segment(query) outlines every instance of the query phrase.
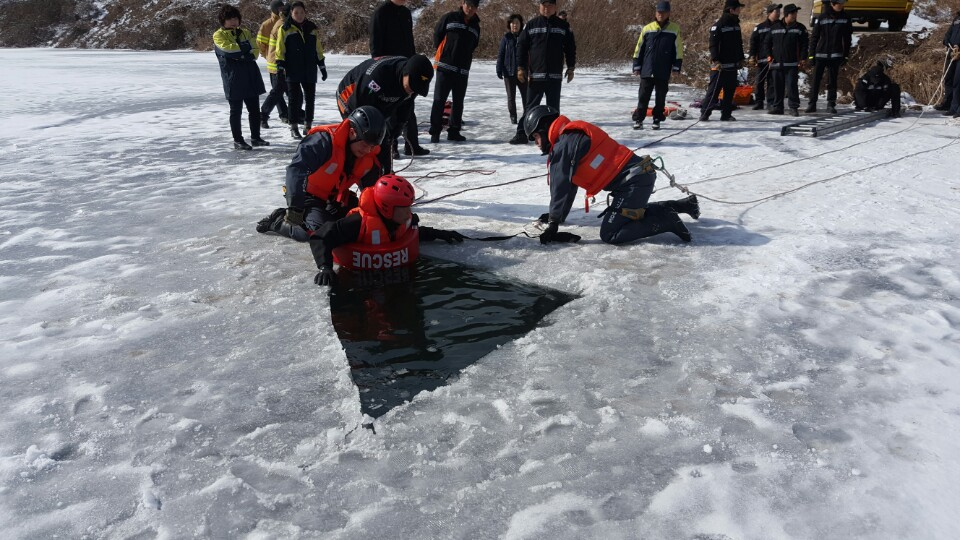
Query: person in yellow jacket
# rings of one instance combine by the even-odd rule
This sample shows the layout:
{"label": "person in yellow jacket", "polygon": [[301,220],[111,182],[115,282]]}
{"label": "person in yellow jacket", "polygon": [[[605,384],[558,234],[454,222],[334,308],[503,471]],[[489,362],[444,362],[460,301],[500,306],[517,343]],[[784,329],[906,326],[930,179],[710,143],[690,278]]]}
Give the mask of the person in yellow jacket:
{"label": "person in yellow jacket", "polygon": [[[314,106],[318,67],[323,81],[327,79],[323,47],[321,42],[317,25],[306,18],[306,11],[304,2],[297,0],[288,5],[288,13],[277,34],[276,61],[278,76],[285,77],[288,88],[290,102],[289,106],[291,134],[296,140],[302,138],[297,125],[301,120],[304,124],[306,132],[312,127],[314,115]],[[305,112],[303,119],[296,116],[302,104]]]}
{"label": "person in yellow jacket", "polygon": [[218,14],[220,27],[213,35],[214,48],[220,67],[225,96],[230,106],[229,121],[235,148],[241,150],[252,150],[251,145],[244,140],[241,130],[241,120],[242,110],[245,105],[248,113],[251,136],[251,142],[253,146],[266,146],[270,144],[260,137],[260,122],[259,95],[266,92],[260,71],[256,62],[259,52],[255,38],[250,31],[240,26],[242,19],[240,12],[236,7],[222,4]]}
{"label": "person in yellow jacket", "polygon": [[285,5],[284,0],[273,0],[270,5],[271,17],[261,23],[257,37],[257,45],[261,51],[266,51],[265,55],[271,88],[260,109],[261,123],[261,129],[269,129],[268,118],[274,107],[278,109],[279,116],[282,122],[287,123],[288,114],[287,105],[284,96],[286,89],[285,81],[277,76],[276,55],[276,39],[278,30],[283,21],[281,13]]}

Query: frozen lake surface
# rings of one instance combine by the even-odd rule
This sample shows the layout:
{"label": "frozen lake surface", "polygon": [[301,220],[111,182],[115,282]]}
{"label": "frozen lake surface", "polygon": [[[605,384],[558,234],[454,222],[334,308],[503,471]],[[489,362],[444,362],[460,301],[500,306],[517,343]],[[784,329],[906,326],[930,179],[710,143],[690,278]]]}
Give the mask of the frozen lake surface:
{"label": "frozen lake surface", "polygon": [[[741,110],[733,123],[668,121],[660,132],[630,129],[637,86],[620,72],[582,69],[563,91],[563,113],[599,124],[624,144],[661,156],[678,181],[715,200],[750,201],[830,178],[783,197],[738,206],[701,200],[703,218],[687,223],[695,241],[682,245],[672,234],[617,248],[598,241],[601,196],[586,215],[578,202],[564,229],[584,236],[580,245],[544,245],[523,236],[504,242],[424,245],[423,253],[580,296],[549,315],[542,326],[471,364],[459,378],[376,419],[376,433],[363,428],[359,397],[330,317],[328,296],[313,284],[314,264],[306,246],[255,233],[254,223],[283,202],[279,186],[295,145],[280,125],[263,133],[272,146],[247,153],[233,151],[218,69],[214,54],[2,49],[0,124],[0,525],[6,538],[185,538],[496,538],[711,539],[914,538],[951,540],[960,536],[960,396],[959,123],[918,112],[822,140],[779,137],[783,119]],[[544,174],[546,161],[531,146],[512,146],[503,88],[489,62],[479,62],[470,80],[463,144],[441,143],[403,172],[430,198]],[[547,209],[548,189],[542,177],[418,205],[421,222],[474,236],[517,234]],[[317,121],[336,121],[335,84],[361,57],[329,56],[330,79],[318,86]],[[435,178],[428,173],[466,169],[493,173]],[[656,199],[680,196],[662,178]],[[428,119],[429,101],[417,100],[420,121]],[[672,97],[687,103],[699,95],[682,90]]]}

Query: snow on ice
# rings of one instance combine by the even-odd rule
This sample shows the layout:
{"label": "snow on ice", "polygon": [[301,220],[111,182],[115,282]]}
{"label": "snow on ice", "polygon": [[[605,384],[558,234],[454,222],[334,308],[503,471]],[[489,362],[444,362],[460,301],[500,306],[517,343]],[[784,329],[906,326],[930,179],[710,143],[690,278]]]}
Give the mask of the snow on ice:
{"label": "snow on ice", "polygon": [[[346,359],[329,319],[329,299],[312,283],[313,263],[305,245],[255,233],[253,223],[283,202],[279,187],[294,144],[279,126],[263,134],[273,146],[247,153],[233,151],[214,54],[5,49],[0,108],[0,402],[0,528],[8,538],[244,537],[249,538],[884,538],[952,539],[958,536],[960,428],[958,225],[958,123],[918,112],[821,140],[778,136],[783,119],[739,110],[736,123],[705,122],[641,151],[661,156],[678,181],[711,198],[747,202],[828,178],[833,180],[759,203],[726,206],[702,198],[703,218],[688,224],[695,240],[687,246],[666,235],[619,248],[599,243],[596,214],[575,210],[565,228],[585,237],[581,245],[546,245],[521,237],[499,243],[424,246],[425,253],[580,295],[522,338],[490,353],[445,387],[418,395],[365,428]],[[471,76],[463,145],[439,144],[404,171],[428,198],[544,173],[544,160],[532,146],[512,147],[502,86],[486,61]],[[418,210],[424,223],[470,234],[514,234],[546,210],[546,180],[540,178],[424,204]],[[562,95],[565,114],[597,123],[634,149],[689,126],[693,120],[666,122],[660,132],[630,130],[636,86],[618,71],[581,69]],[[334,87],[360,57],[330,56],[330,80],[318,86],[318,119],[335,121]],[[464,169],[493,170],[495,174],[421,179],[427,172]],[[670,97],[688,103],[698,96],[681,87]],[[678,196],[664,181],[656,199]],[[428,101],[418,100],[420,119],[427,119]]]}

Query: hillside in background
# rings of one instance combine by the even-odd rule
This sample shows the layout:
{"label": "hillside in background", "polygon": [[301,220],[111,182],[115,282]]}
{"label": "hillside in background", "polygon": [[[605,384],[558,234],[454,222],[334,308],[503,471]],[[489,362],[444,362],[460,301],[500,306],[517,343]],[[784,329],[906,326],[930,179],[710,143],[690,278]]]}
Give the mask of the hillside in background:
{"label": "hillside in background", "polygon": [[[60,47],[137,49],[141,50],[210,49],[210,37],[217,26],[215,16],[217,2],[206,0],[156,0],[145,4],[139,0],[0,0],[0,47]],[[960,5],[957,0],[930,0],[917,3],[905,33],[878,32],[859,34],[860,47],[842,73],[844,89],[849,90],[858,74],[881,54],[892,54],[898,63],[892,75],[920,102],[928,102],[938,85],[942,59],[941,40],[945,25]],[[579,64],[622,63],[626,70],[641,26],[653,19],[653,1],[611,0],[603,2],[573,0],[560,2],[560,8],[566,10],[577,38]],[[308,2],[308,16],[326,29],[325,44],[329,50],[363,54],[367,51],[367,22],[379,0],[346,0],[338,2]],[[719,14],[719,0],[673,1],[673,20],[680,24],[686,44],[684,72],[677,81],[703,87],[707,74],[707,30]],[[519,13],[527,19],[536,14],[536,3],[531,0],[492,0],[481,3],[482,37],[478,58],[494,58],[509,13]],[[408,5],[415,13],[418,51],[432,55],[432,28],[439,16],[460,6],[461,0],[409,0]],[[240,0],[237,4],[244,16],[244,25],[253,30],[268,16],[267,1]],[[760,21],[765,0],[748,0],[742,18],[745,40],[754,24]],[[808,21],[809,11],[805,9],[800,20]]]}

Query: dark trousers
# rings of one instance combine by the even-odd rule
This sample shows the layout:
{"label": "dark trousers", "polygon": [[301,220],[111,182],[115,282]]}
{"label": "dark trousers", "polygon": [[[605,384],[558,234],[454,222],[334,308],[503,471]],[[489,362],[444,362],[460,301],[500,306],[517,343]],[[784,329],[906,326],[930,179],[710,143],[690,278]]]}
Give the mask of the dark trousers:
{"label": "dark trousers", "polygon": [[260,139],[260,121],[259,96],[251,96],[243,99],[232,99],[228,101],[230,107],[229,122],[232,134],[235,141],[239,141],[243,140],[241,128],[241,118],[244,104],[248,112],[248,117],[251,136],[254,139]]}
{"label": "dark trousers", "polygon": [[[648,203],[653,190],[656,178],[656,172],[643,173],[638,167],[634,176],[628,176],[621,187],[611,191],[612,202],[600,226],[600,237],[603,242],[614,244],[620,244],[666,232],[671,232],[677,228],[677,222],[683,223],[671,206],[675,201]],[[624,216],[618,211],[622,208],[637,209],[645,209],[643,217],[638,220]]]}
{"label": "dark trousers", "polygon": [[[561,92],[562,80],[528,80],[528,84],[524,104],[523,114],[526,115],[526,111],[535,106],[540,104],[543,99],[546,98],[546,104],[560,111],[560,105],[559,107]],[[518,123],[517,134],[524,133],[522,121]]]}
{"label": "dark trousers", "polygon": [[721,118],[727,118],[732,115],[733,105],[733,100],[737,84],[737,70],[733,69],[711,70],[708,87],[704,98],[701,102],[701,119],[709,118],[714,106],[722,89],[723,97],[720,105],[721,111]]}
{"label": "dark trousers", "polygon": [[452,108],[448,128],[449,133],[459,133],[462,127],[462,118],[466,91],[468,83],[468,76],[454,73],[438,69],[436,73],[436,80],[430,120],[430,135],[438,135],[443,131],[442,119],[447,97],[452,93]]}
{"label": "dark trousers", "polygon": [[406,144],[412,147],[419,147],[418,136],[418,121],[415,113],[415,109],[411,108],[410,115],[404,127],[404,136]]}
{"label": "dark trousers", "polygon": [[655,92],[655,103],[653,113],[653,119],[663,121],[666,117],[664,112],[669,79],[659,80],[651,77],[649,78],[642,78],[639,87],[639,95],[636,116],[633,120],[642,122],[646,116],[651,96]]}
{"label": "dark trousers", "polygon": [[796,66],[785,66],[771,69],[774,85],[773,98],[774,100],[771,106],[773,109],[783,111],[785,98],[790,109],[798,109],[800,105],[799,89],[798,85],[799,77],[799,68]]}
{"label": "dark trousers", "polygon": [[900,94],[902,89],[896,84],[891,84],[885,93],[882,89],[878,90],[870,91],[864,89],[858,85],[854,92],[855,105],[857,110],[865,109],[880,110],[884,108],[888,102],[891,103],[891,113],[895,115],[899,115],[901,107]]}
{"label": "dark trousers", "polygon": [[839,70],[842,63],[842,59],[823,59],[817,58],[814,70],[814,77],[810,92],[809,104],[814,104],[817,102],[825,70],[828,74],[827,97],[828,106],[835,106],[836,102]]}
{"label": "dark trousers", "polygon": [[754,93],[757,104],[761,104],[765,103],[768,107],[774,105],[775,96],[774,91],[775,83],[769,62],[758,64],[758,68],[755,79],[754,88]]}
{"label": "dark trousers", "polygon": [[283,220],[276,222],[273,231],[278,234],[300,242],[307,242],[310,237],[309,231],[314,231],[318,229],[325,223],[338,220],[345,217],[350,208],[329,205],[323,206],[323,201],[312,200],[307,202],[304,211],[304,226],[293,225]]}
{"label": "dark trousers", "polygon": [[[960,68],[956,68],[954,71],[954,75],[952,83],[952,100],[949,109],[954,115],[960,113]],[[960,63],[960,61],[954,63]]]}
{"label": "dark trousers", "polygon": [[[312,123],[314,118],[316,83],[307,83],[293,82],[288,79],[287,82],[290,104],[289,105],[290,116],[295,118],[290,118],[291,124],[308,123]],[[301,118],[296,112],[301,110],[305,110],[304,117]]]}
{"label": "dark trousers", "polygon": [[508,112],[512,120],[517,118],[516,96],[518,88],[522,108],[526,92],[527,84],[519,82],[516,77],[504,76],[504,83],[506,90],[507,96]]}
{"label": "dark trousers", "polygon": [[954,96],[954,91],[957,86],[954,82],[956,75],[959,70],[957,68],[960,61],[953,61],[949,55],[947,55],[944,66],[943,83],[943,94],[940,105],[946,109],[951,109],[951,102],[956,103]]}
{"label": "dark trousers", "polygon": [[271,89],[263,103],[260,110],[262,119],[267,120],[274,107],[278,108],[279,118],[288,118],[288,111],[286,102],[284,98],[284,93],[286,90],[286,83],[285,79],[278,77],[276,73],[269,73],[270,77]]}

